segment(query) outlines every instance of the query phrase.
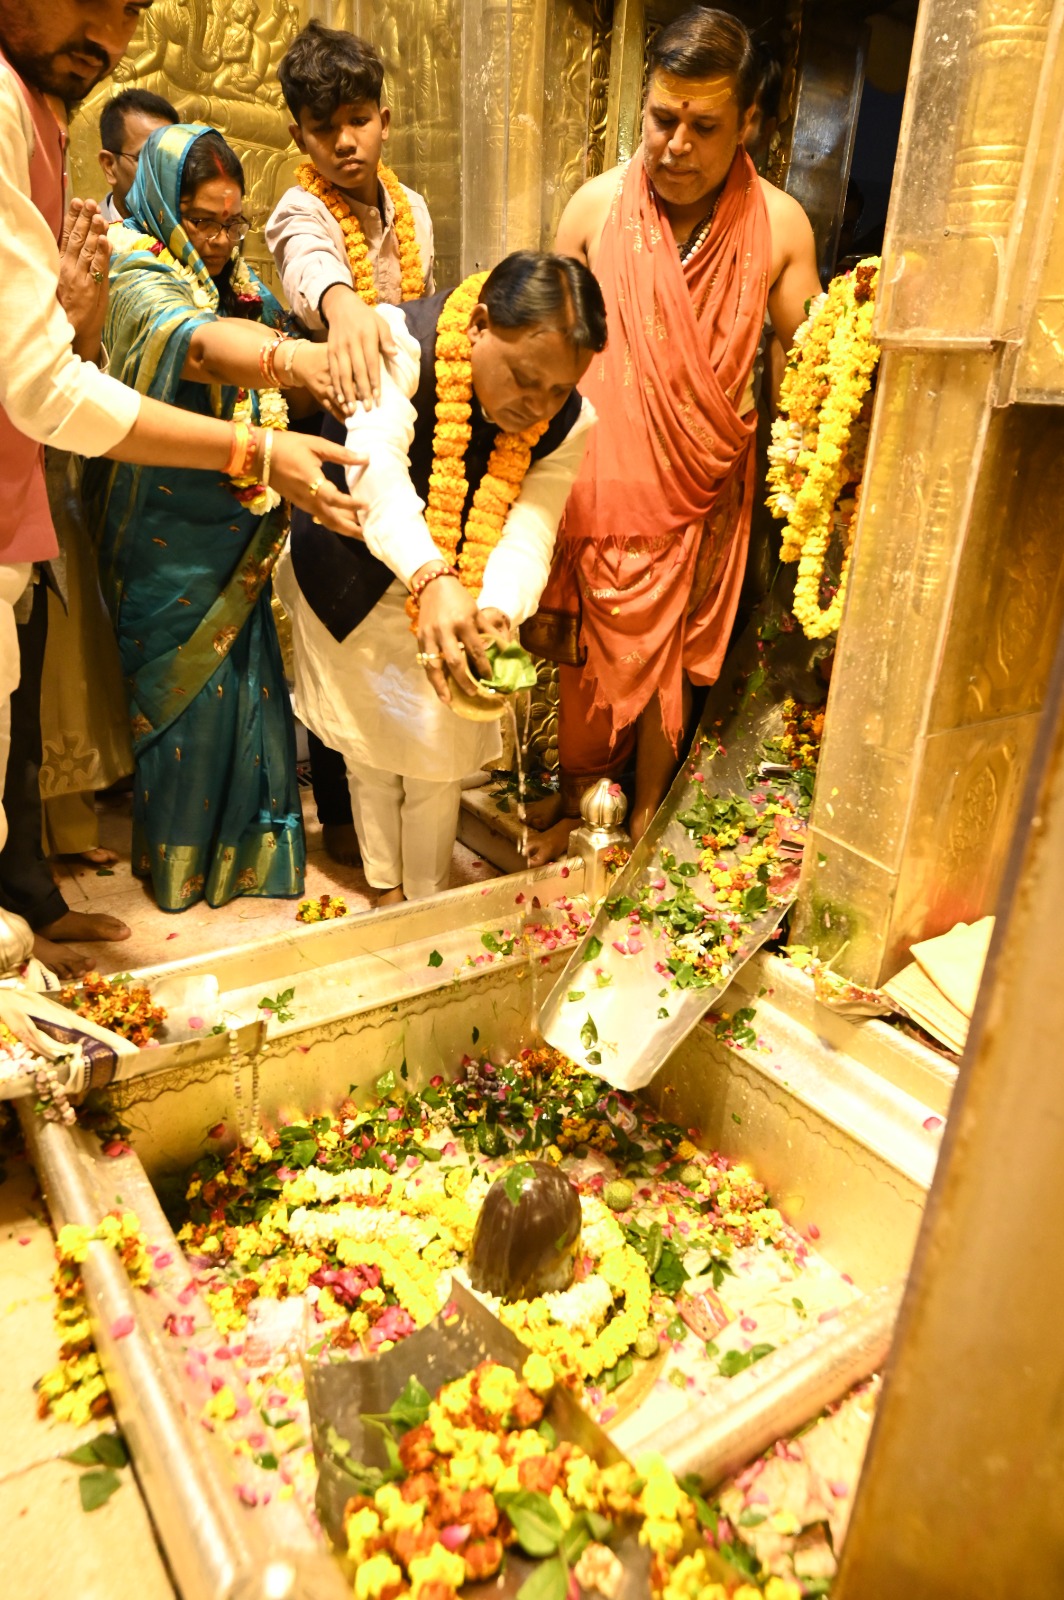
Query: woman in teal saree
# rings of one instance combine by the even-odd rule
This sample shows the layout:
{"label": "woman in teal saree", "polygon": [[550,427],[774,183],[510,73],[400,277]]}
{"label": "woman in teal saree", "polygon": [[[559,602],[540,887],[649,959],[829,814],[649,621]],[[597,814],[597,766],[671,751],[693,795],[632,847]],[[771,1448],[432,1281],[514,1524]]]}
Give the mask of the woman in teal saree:
{"label": "woman in teal saree", "polygon": [[[237,494],[230,481],[214,472],[144,467],[96,462],[89,487],[103,590],[117,631],[130,708],[135,763],[133,871],[151,879],[157,903],[165,910],[182,911],[201,899],[216,907],[239,895],[295,897],[303,891],[305,848],[297,780],[293,721],[270,603],[272,569],[285,539],[285,515],[273,492],[251,483]],[[144,394],[210,415],[232,418],[238,403],[268,426],[285,410],[276,391],[254,392],[267,330],[282,324],[280,304],[232,248],[248,229],[240,213],[244,180],[237,158],[217,133],[194,123],[159,129],[144,146],[128,201],[129,220],[113,226],[110,295],[104,336],[112,372]],[[301,356],[296,382],[318,383],[325,350],[301,343],[281,348]]]}

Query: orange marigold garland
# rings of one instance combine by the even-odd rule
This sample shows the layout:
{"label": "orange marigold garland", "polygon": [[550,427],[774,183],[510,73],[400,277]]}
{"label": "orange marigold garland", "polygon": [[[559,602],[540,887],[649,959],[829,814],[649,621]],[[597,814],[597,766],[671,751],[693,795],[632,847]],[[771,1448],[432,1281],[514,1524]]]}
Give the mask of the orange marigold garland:
{"label": "orange marigold garland", "polygon": [[[464,461],[470,440],[473,387],[468,325],[488,274],[482,271],[469,277],[449,295],[438,321],[435,360],[437,402],[426,523],[443,560],[456,568],[465,587],[478,596],[489,556],[500,540],[509,509],[518,496],[530,463],[532,450],[547,428],[542,422],[518,433],[498,432],[482,479],[475,492],[463,533],[462,516],[468,490]],[[407,607],[412,619],[416,619],[417,605],[411,598]]]}
{"label": "orange marigold garland", "polygon": [[[296,180],[302,188],[322,201],[339,225],[343,236],[356,292],[366,305],[375,306],[378,302],[375,278],[363,229],[349,202],[340,189],[323,178],[308,161],[297,169]],[[424,295],[424,275],[409,201],[396,175],[381,163],[378,167],[378,177],[391,199],[394,207],[394,225],[400,255],[402,301],[418,299]]]}

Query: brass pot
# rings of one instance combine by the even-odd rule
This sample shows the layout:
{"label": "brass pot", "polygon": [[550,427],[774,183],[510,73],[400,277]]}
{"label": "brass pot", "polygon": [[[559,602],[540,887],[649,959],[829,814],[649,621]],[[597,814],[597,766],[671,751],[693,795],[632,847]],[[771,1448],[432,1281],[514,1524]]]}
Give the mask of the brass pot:
{"label": "brass pot", "polygon": [[487,722],[503,717],[508,696],[489,687],[481,685],[476,695],[471,695],[459,686],[449,671],[444,667],[451,696],[451,708],[455,714],[467,720],[478,722]]}

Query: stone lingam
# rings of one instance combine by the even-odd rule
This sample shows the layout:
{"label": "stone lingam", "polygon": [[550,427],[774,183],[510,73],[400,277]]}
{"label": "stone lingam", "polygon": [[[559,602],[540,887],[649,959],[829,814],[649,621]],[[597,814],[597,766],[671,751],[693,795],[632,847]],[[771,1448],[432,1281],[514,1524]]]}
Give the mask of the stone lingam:
{"label": "stone lingam", "polygon": [[579,1195],[566,1175],[544,1161],[517,1161],[495,1180],[486,1196],[477,1219],[469,1262],[470,1279],[474,1289],[512,1303],[570,1287],[580,1243],[582,1216]]}

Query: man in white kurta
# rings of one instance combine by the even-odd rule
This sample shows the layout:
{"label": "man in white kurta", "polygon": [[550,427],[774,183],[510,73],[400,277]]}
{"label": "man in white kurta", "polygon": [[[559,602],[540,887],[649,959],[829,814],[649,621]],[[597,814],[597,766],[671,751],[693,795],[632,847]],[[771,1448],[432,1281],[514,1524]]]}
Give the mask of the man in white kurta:
{"label": "man in white kurta", "polygon": [[[335,542],[336,570],[324,573],[317,545],[301,547],[295,525],[292,552],[278,572],[278,591],[293,623],[297,712],[311,729],[345,756],[366,876],[386,901],[430,895],[447,887],[463,777],[499,758],[499,724],[462,720],[444,700],[443,659],[452,672],[476,659],[478,635],[490,627],[510,634],[535,610],[548,574],[557,530],[595,415],[575,389],[595,347],[606,342],[599,288],[585,268],[564,258],[521,252],[501,263],[485,284],[471,325],[474,402],[473,437],[465,463],[471,496],[479,481],[477,469],[497,431],[517,432],[537,421],[549,423],[488,561],[479,595],[464,590],[434,542],[424,515],[435,404],[435,328],[447,294],[383,311],[393,331],[397,353],[385,363],[380,405],[349,420],[348,439],[368,451],[370,466],[350,484],[361,504],[365,549],[387,569],[376,585],[380,596],[365,609],[365,586],[351,582],[354,610],[365,612],[352,628],[335,596],[345,587],[343,541]],[[419,636],[412,631],[406,608],[408,595],[421,584]]]}

